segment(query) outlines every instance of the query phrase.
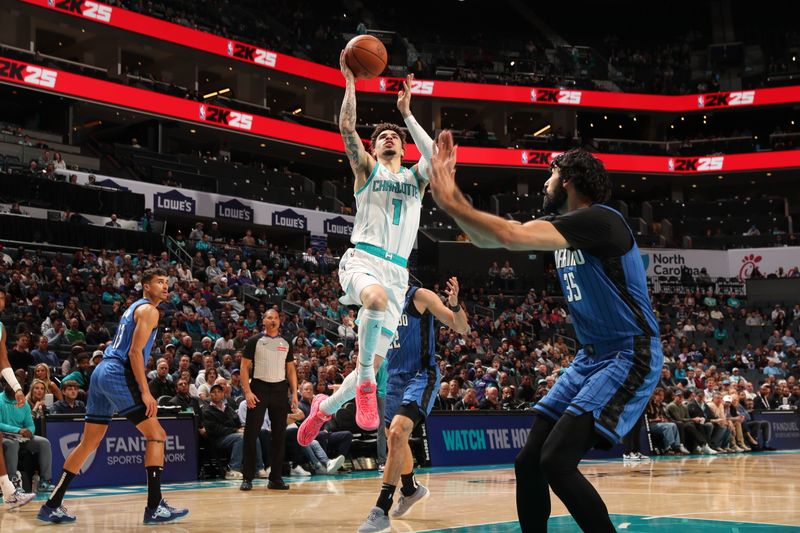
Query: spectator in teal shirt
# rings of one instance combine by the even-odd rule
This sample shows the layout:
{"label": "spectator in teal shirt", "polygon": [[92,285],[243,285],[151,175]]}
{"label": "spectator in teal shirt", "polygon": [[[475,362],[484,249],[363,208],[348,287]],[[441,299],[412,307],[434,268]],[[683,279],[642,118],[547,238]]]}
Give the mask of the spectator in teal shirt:
{"label": "spectator in teal shirt", "polygon": [[4,439],[6,466],[9,472],[16,472],[18,468],[18,460],[21,450],[26,451],[37,457],[40,475],[39,492],[52,492],[54,487],[51,483],[52,471],[52,454],[50,442],[46,438],[34,435],[35,427],[29,403],[25,401],[21,407],[17,406],[13,390],[7,385],[5,391],[0,394],[0,432],[18,435],[21,439]]}
{"label": "spectator in teal shirt", "polygon": [[90,368],[90,356],[86,353],[81,353],[76,358],[77,369],[74,370],[62,378],[62,384],[72,380],[78,383],[79,387],[84,391],[88,389],[90,374],[89,370]]}

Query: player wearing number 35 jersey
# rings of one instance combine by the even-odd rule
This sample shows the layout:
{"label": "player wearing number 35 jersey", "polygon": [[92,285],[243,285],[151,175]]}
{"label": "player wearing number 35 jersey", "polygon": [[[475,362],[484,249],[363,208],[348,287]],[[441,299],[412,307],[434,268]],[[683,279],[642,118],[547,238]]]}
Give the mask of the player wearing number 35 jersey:
{"label": "player wearing number 35 jersey", "polygon": [[431,162],[431,190],[435,200],[450,214],[477,246],[554,251],[557,273],[582,348],[551,390],[533,408],[536,414],[528,440],[515,462],[517,481],[517,509],[522,531],[546,531],[550,512],[549,487],[557,494],[584,531],[603,532],[615,530],[600,495],[576,468],[584,454],[593,446],[608,447],[625,435],[639,418],[657,382],[663,361],[658,325],[648,297],[645,272],[633,234],[620,213],[602,204],[610,197],[611,183],[601,162],[586,151],[574,149],[553,159],[551,178],[545,183],[545,210],[555,214],[552,218],[519,224],[472,209],[454,183],[455,151],[449,136],[445,136]]}

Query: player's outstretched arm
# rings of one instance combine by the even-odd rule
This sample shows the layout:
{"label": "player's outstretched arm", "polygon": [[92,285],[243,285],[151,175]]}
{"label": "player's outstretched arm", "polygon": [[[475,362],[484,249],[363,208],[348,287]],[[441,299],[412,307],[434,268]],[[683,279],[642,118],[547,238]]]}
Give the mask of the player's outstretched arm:
{"label": "player's outstretched arm", "polygon": [[486,248],[505,248],[513,250],[555,250],[570,247],[567,241],[550,222],[537,220],[521,224],[475,209],[467,200],[456,184],[455,179],[455,170],[457,147],[453,144],[452,135],[445,129],[433,147],[433,155],[431,160],[430,177],[431,192],[436,203],[452,217],[476,246]]}
{"label": "player's outstretched arm", "polygon": [[[427,289],[418,289],[414,294],[414,302],[419,312],[422,313],[429,311],[440,321],[458,333],[465,334],[469,332],[469,329],[466,312],[460,305],[458,297],[459,286],[457,278],[451,277],[447,283],[448,306],[445,306],[437,295],[433,292]],[[460,307],[457,311],[451,310],[457,306]]]}
{"label": "player's outstretched arm", "polygon": [[429,178],[428,166],[429,167],[432,154],[432,148],[433,140],[424,129],[417,121],[411,112],[411,89],[414,78],[414,74],[409,74],[403,84],[403,88],[398,93],[397,106],[402,115],[407,128],[416,146],[420,152],[421,156],[419,163],[415,166],[423,180],[427,181]]}
{"label": "player's outstretched arm", "polygon": [[146,417],[154,417],[157,413],[157,402],[150,392],[146,375],[143,350],[151,333],[157,326],[159,318],[158,309],[152,305],[142,305],[133,313],[136,325],[133,334],[129,356],[132,371],[141,392],[142,400],[146,407]]}
{"label": "player's outstretched arm", "polygon": [[376,163],[373,157],[367,153],[356,131],[356,101],[355,76],[346,63],[344,49],[340,55],[340,67],[346,82],[345,93],[339,117],[339,125],[344,143],[345,151],[355,176],[354,188],[356,192],[363,186]]}

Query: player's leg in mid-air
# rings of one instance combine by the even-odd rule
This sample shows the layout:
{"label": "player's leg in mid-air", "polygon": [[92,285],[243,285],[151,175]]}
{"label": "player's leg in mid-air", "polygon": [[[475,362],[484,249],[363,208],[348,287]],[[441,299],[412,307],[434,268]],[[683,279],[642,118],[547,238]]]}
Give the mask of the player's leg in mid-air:
{"label": "player's leg in mid-air", "polygon": [[[357,371],[349,374],[337,390],[331,396],[317,395],[312,402],[310,413],[298,430],[298,441],[302,446],[314,440],[323,425],[344,404],[354,398],[356,399],[356,423],[365,430],[375,430],[379,424],[377,402],[377,386],[375,376],[387,353],[394,330],[385,326],[391,322],[391,327],[396,328],[400,312],[394,308],[399,307],[387,293],[383,286],[376,283],[376,278],[365,273],[355,274],[351,272],[347,275],[353,278],[347,285],[350,293],[357,292],[363,305],[358,316],[358,332],[359,348]],[[380,259],[352,257],[342,262],[351,263],[358,263],[361,268],[370,267],[379,268]],[[389,315],[387,319],[387,308],[391,305]]]}

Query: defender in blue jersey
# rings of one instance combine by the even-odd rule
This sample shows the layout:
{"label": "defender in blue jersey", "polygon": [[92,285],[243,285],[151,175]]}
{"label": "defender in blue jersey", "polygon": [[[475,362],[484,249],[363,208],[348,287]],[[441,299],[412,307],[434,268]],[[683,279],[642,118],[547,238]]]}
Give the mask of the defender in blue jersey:
{"label": "defender in blue jersey", "polygon": [[65,493],[70,483],[80,471],[87,458],[99,447],[114,413],[124,416],[136,426],[146,440],[144,463],[147,473],[148,499],[144,514],[144,524],[158,524],[172,522],[187,515],[189,510],[172,508],[161,497],[161,474],[163,470],[166,433],[156,418],[157,402],[150,392],[146,376],[146,367],[157,332],[159,317],[158,305],[168,297],[167,273],[162,269],[151,269],[142,273],[143,298],[132,304],[123,314],[112,342],[105,350],[103,359],[91,376],[83,435],[80,442],[65,460],[63,472],[50,499],[41,508],[37,517],[40,521],[57,524],[76,522],[76,517],[69,514],[62,504]]}
{"label": "defender in blue jersey", "polygon": [[552,173],[545,185],[544,208],[556,216],[521,224],[475,210],[455,185],[455,152],[450,135],[437,144],[438,152],[432,160],[431,187],[435,201],[450,214],[478,247],[504,247],[516,250],[554,250],[558,276],[582,349],[546,396],[534,408],[536,415],[528,440],[515,461],[518,518],[523,532],[546,531],[550,508],[548,485],[564,503],[583,531],[603,532],[615,530],[600,495],[576,468],[583,456],[593,446],[608,447],[626,434],[637,421],[656,385],[663,362],[658,326],[647,292],[645,273],[633,234],[620,213],[600,204],[610,199],[611,183],[602,163],[587,152],[576,148],[553,159]]}
{"label": "defender in blue jersey", "polygon": [[446,282],[447,307],[433,291],[412,286],[407,290],[400,320],[394,340],[387,354],[386,369],[388,376],[384,414],[387,427],[388,453],[383,476],[383,485],[375,507],[370,512],[367,519],[358,530],[359,533],[375,533],[391,530],[389,514],[398,481],[402,481],[401,495],[391,516],[397,518],[406,515],[414,504],[427,497],[429,493],[428,489],[415,481],[413,471],[413,457],[409,444],[409,439],[414,427],[429,414],[433,406],[441,378],[440,371],[436,362],[434,317],[457,332],[464,334],[468,332],[467,316],[458,299],[459,287],[457,278],[453,277]]}

